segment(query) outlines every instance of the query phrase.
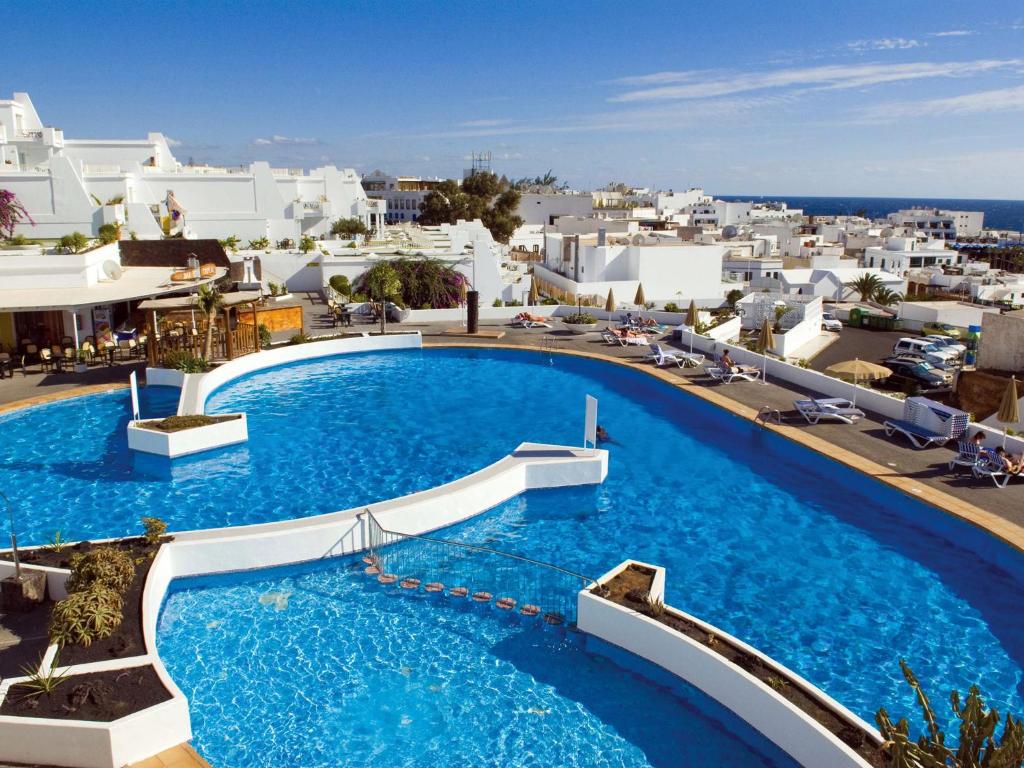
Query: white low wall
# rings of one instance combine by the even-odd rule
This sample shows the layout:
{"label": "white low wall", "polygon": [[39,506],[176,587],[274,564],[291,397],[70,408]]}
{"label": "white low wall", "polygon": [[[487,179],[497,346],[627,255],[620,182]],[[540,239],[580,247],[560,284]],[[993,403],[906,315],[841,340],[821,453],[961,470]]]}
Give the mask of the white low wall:
{"label": "white low wall", "polygon": [[[656,664],[696,687],[731,710],[803,765],[812,768],[870,768],[868,763],[832,733],[763,682],[711,649],[662,623],[584,590],[579,593],[577,625],[580,630],[633,653]],[[722,639],[760,657],[767,667],[774,669],[848,722],[857,724],[881,744],[877,731],[808,682],[729,634],[679,611],[665,607],[668,611],[692,621]],[[634,561],[627,561],[598,579],[604,584]],[[657,580],[651,596],[660,597]],[[657,572],[664,578],[664,569],[654,567]]]}
{"label": "white low wall", "polygon": [[775,336],[776,342],[772,350],[776,354],[783,357],[793,357],[799,349],[821,334],[821,320],[819,315],[810,319],[804,320],[782,333]]}
{"label": "white low wall", "polygon": [[[21,563],[22,572],[39,571],[46,573],[48,595],[51,600],[60,600],[67,596],[66,581],[71,571],[65,569],[22,563]],[[0,580],[16,574],[14,563],[4,560],[0,560]],[[18,552],[22,552],[20,546]]]}
{"label": "white low wall", "polygon": [[177,411],[178,415],[203,414],[207,400],[212,392],[232,380],[253,372],[295,362],[325,357],[362,352],[422,348],[422,338],[418,331],[378,336],[364,336],[313,342],[279,347],[240,357],[225,363],[205,374],[187,376]]}
{"label": "white low wall", "polygon": [[221,414],[238,417],[203,426],[171,432],[140,426],[140,421],[129,421],[127,428],[127,437],[129,449],[170,458],[194,454],[248,441],[247,420],[245,413]]}
{"label": "white low wall", "polygon": [[188,375],[183,372],[175,369],[147,367],[145,376],[146,386],[166,386],[182,388]]}

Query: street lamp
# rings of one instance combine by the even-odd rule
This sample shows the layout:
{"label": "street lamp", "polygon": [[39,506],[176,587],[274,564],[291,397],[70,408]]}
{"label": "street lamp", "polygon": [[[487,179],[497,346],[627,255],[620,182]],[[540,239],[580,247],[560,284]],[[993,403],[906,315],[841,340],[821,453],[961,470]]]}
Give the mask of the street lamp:
{"label": "street lamp", "polygon": [[21,581],[21,572],[20,561],[18,556],[17,541],[12,504],[6,494],[0,491],[0,495],[6,503],[9,519],[13,561],[15,566],[15,579]]}

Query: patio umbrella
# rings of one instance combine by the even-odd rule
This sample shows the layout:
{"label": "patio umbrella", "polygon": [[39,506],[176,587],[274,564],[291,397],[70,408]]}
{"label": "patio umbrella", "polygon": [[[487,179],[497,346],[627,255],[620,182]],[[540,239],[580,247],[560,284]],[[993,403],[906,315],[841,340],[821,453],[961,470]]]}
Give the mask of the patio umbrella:
{"label": "patio umbrella", "polygon": [[693,349],[693,337],[696,331],[696,327],[698,320],[698,310],[694,300],[692,298],[687,313],[686,323],[690,326],[690,352],[692,355]]}
{"label": "patio umbrella", "polygon": [[638,309],[643,307],[646,303],[645,295],[643,289],[642,283],[639,283],[637,291],[634,298],[634,304],[638,306]]}
{"label": "patio umbrella", "polygon": [[[1016,386],[1015,377],[1012,376],[1004,392],[996,418],[1001,424],[1006,425],[1015,424],[1020,421],[1020,416],[1018,396]],[[1003,447],[1005,450],[1006,438],[1006,429],[1004,425],[1003,442]]]}
{"label": "patio umbrella", "polygon": [[852,382],[854,386],[853,405],[856,405],[857,386],[860,381],[868,381],[888,378],[893,372],[889,369],[867,361],[863,361],[858,358],[851,361],[840,362],[826,368],[824,373],[831,376]]}
{"label": "patio umbrella", "polygon": [[763,384],[767,384],[767,351],[774,346],[774,335],[772,326],[767,317],[765,316],[757,342],[757,350],[763,354],[764,358],[763,368],[761,380]]}
{"label": "patio umbrella", "polygon": [[528,298],[528,302],[530,306],[536,306],[539,300],[538,289],[536,279],[531,278],[531,285]]}
{"label": "patio umbrella", "polygon": [[606,312],[611,313],[615,311],[616,304],[612,288],[609,288],[604,308]]}

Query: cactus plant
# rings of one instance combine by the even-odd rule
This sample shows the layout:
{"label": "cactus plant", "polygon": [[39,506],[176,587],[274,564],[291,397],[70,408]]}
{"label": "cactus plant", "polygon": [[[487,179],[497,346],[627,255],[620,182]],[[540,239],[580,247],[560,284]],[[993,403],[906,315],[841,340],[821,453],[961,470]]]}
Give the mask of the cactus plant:
{"label": "cactus plant", "polygon": [[87,647],[95,640],[110,636],[121,625],[123,603],[120,595],[117,591],[99,584],[95,584],[87,589],[70,593],[67,598],[56,603],[52,609],[49,631],[51,641],[60,645],[77,644]]}
{"label": "cactus plant", "polygon": [[71,574],[67,581],[68,592],[82,591],[96,585],[104,586],[122,594],[131,584],[135,575],[135,566],[128,552],[111,547],[98,547],[85,553],[77,553],[71,557]]}
{"label": "cactus plant", "polygon": [[882,747],[888,752],[892,768],[1019,768],[1024,762],[1024,723],[1007,714],[1001,738],[994,733],[1001,719],[997,710],[987,708],[977,686],[972,686],[962,706],[958,691],[953,690],[950,696],[951,708],[961,722],[959,745],[955,752],[945,744],[946,738],[939,725],[930,701],[907,663],[901,659],[900,666],[907,683],[914,691],[924,719],[926,734],[919,737],[916,742],[910,739],[908,721],[903,717],[894,725],[884,707],[879,709],[875,718],[885,742]]}

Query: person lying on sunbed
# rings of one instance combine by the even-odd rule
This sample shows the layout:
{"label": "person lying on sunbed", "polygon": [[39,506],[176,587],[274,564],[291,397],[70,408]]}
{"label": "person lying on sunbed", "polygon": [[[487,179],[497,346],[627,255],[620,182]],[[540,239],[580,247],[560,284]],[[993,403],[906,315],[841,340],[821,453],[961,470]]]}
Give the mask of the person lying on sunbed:
{"label": "person lying on sunbed", "polygon": [[1011,456],[1002,446],[995,448],[996,461],[1002,465],[1003,471],[1009,474],[1019,475],[1024,467],[1024,454],[1018,457]]}
{"label": "person lying on sunbed", "polygon": [[720,357],[720,364],[723,369],[730,373],[742,373],[751,372],[758,369],[752,366],[740,365],[735,362],[731,357],[728,350],[725,350]]}
{"label": "person lying on sunbed", "polygon": [[536,315],[526,312],[522,312],[516,315],[515,319],[519,320],[523,320],[533,322],[546,322],[547,318],[543,316]]}

